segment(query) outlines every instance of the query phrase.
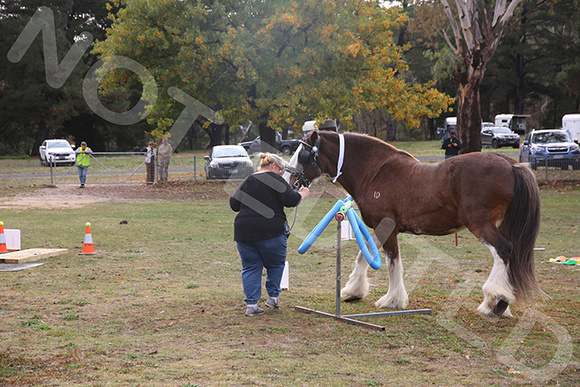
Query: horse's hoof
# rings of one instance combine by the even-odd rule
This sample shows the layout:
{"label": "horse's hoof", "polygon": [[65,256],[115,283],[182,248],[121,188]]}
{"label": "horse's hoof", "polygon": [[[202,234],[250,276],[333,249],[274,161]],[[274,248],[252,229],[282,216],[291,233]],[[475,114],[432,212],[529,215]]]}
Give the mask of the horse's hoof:
{"label": "horse's hoof", "polygon": [[363,298],[354,296],[348,295],[350,296],[346,296],[343,300],[345,302],[355,302],[360,300]]}
{"label": "horse's hoof", "polygon": [[493,313],[497,316],[501,316],[505,311],[508,308],[509,304],[504,298],[499,298],[493,310]]}

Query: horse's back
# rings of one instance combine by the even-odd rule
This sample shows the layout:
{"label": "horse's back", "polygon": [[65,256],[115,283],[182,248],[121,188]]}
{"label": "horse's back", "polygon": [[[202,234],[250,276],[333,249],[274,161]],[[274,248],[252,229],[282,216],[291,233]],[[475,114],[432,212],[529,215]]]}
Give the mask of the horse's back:
{"label": "horse's back", "polygon": [[516,162],[508,157],[493,153],[470,153],[447,160],[452,178],[460,220],[467,226],[476,222],[501,222],[514,196],[515,179],[514,166]]}
{"label": "horse's back", "polygon": [[[385,179],[382,184],[389,187],[389,193],[383,204],[396,218],[401,230],[422,234],[442,235],[454,232],[477,222],[496,223],[502,220],[513,197],[515,181],[513,169],[514,161],[504,156],[490,153],[472,153],[454,157],[438,163],[427,163],[402,161],[398,169],[401,174],[398,180],[405,183],[395,185]],[[388,167],[392,170],[393,164]]]}

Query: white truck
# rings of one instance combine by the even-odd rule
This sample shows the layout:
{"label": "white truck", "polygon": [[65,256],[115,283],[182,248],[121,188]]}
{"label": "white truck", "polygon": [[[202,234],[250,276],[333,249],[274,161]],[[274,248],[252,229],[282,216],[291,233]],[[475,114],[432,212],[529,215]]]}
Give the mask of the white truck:
{"label": "white truck", "polygon": [[311,121],[305,121],[302,128],[303,134],[303,136],[305,136],[310,132],[315,129],[322,130],[327,130],[337,132],[338,128],[337,123],[335,120],[331,119],[327,119],[322,123],[318,125],[317,124],[315,120]]}
{"label": "white truck", "polygon": [[516,133],[522,135],[526,134],[527,128],[526,119],[532,116],[529,115],[514,114],[499,114],[495,116],[495,127],[507,127]]}
{"label": "white truck", "polygon": [[568,131],[573,140],[576,140],[580,141],[580,114],[568,114],[563,116],[562,121],[562,129]]}

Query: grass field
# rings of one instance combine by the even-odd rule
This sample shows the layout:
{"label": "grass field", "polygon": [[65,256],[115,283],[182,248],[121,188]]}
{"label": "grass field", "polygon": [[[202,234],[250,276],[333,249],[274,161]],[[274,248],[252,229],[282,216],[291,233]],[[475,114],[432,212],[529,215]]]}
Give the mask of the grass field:
{"label": "grass field", "polygon": [[[229,209],[227,198],[236,183],[178,183],[157,187],[135,186],[121,194],[122,187],[89,187],[81,193],[71,187],[45,188],[13,188],[0,191],[0,218],[7,228],[21,229],[23,248],[45,247],[70,249],[68,254],[43,260],[43,266],[16,272],[0,272],[0,316],[0,385],[179,386],[254,385],[268,386],[513,385],[579,385],[579,268],[543,262],[560,255],[579,256],[580,188],[577,184],[542,187],[542,226],[537,246],[546,249],[535,254],[539,285],[551,298],[533,305],[513,307],[514,319],[486,320],[473,312],[482,299],[481,287],[493,265],[491,254],[468,232],[459,233],[460,248],[456,248],[454,236],[438,237],[401,236],[401,251],[412,309],[431,308],[432,315],[380,318],[369,321],[387,327],[384,333],[294,311],[296,305],[334,313],[335,292],[336,228],[333,222],[305,255],[296,253],[301,241],[344,193],[322,178],[314,183],[312,196],[301,205],[289,243],[290,289],[281,295],[281,309],[255,318],[245,317],[239,258],[232,238],[234,213]],[[371,292],[362,302],[342,304],[342,314],[377,312],[373,303],[387,291],[386,269],[370,270]],[[357,249],[354,240],[342,243],[343,283],[349,275]],[[91,222],[96,255],[80,255],[87,220]],[[295,213],[288,211],[290,221]]]}

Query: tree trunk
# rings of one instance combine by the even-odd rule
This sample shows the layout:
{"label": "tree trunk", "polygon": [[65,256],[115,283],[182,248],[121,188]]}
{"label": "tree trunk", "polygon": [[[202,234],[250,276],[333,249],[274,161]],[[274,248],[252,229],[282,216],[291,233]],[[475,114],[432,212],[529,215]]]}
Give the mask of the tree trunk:
{"label": "tree trunk", "polygon": [[224,126],[225,125],[219,125],[212,123],[206,128],[204,128],[205,132],[207,133],[210,138],[210,143],[208,147],[211,148],[217,145],[221,145],[222,141],[222,133]]}
{"label": "tree trunk", "polygon": [[226,145],[230,145],[230,128],[229,124],[224,124],[224,144]]}
{"label": "tree trunk", "polygon": [[196,132],[194,129],[195,124],[190,127],[188,139],[189,139],[188,145],[189,143],[189,150],[194,150],[195,148],[195,144],[197,137]]}
{"label": "tree trunk", "polygon": [[470,74],[460,73],[455,76],[457,92],[456,101],[457,99],[457,136],[463,145],[460,153],[481,152],[481,127],[480,86],[483,75],[483,71],[471,68]]}
{"label": "tree trunk", "polygon": [[428,140],[434,140],[437,138],[437,134],[435,125],[435,121],[433,118],[429,118],[427,119],[428,135]]}
{"label": "tree trunk", "polygon": [[453,43],[446,30],[442,29],[442,34],[451,50],[459,61],[458,66],[453,75],[455,85],[457,89],[457,136],[462,143],[461,153],[477,152],[481,150],[481,119],[480,98],[479,94],[481,82],[488,64],[494,54],[503,35],[505,26],[513,16],[513,12],[523,0],[511,0],[509,4],[504,1],[496,1],[492,11],[491,3],[475,0],[464,0],[455,2],[456,8],[455,12],[450,6],[448,0],[440,0],[453,34]]}
{"label": "tree trunk", "polygon": [[524,89],[524,71],[525,73],[524,64],[524,60],[523,55],[517,53],[516,58],[516,70],[517,82],[514,94],[514,113],[519,114],[523,114]]}
{"label": "tree trunk", "polygon": [[387,124],[386,129],[386,140],[387,142],[392,141],[396,141],[397,139],[397,131],[396,133],[397,125],[397,121],[390,119]]}
{"label": "tree trunk", "polygon": [[281,135],[282,140],[287,140],[288,138],[288,134],[293,125],[290,124],[285,127],[282,128]]}
{"label": "tree trunk", "polygon": [[37,135],[32,149],[30,155],[31,156],[38,156],[39,154],[39,148],[41,144],[42,146],[43,141],[49,137],[49,129],[44,121],[43,121],[39,123],[39,125]]}
{"label": "tree trunk", "polygon": [[266,123],[259,123],[259,131],[261,142],[261,152],[277,153],[275,131],[269,127],[268,127]]}

